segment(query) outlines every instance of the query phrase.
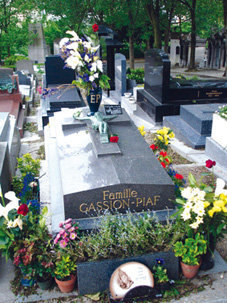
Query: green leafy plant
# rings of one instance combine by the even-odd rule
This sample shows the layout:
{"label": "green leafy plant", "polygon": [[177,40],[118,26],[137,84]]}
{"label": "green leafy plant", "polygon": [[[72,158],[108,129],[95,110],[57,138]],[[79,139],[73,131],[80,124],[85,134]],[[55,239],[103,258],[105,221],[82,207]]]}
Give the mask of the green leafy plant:
{"label": "green leafy plant", "polygon": [[221,106],[223,107],[219,107],[219,109],[218,114],[223,118],[227,120],[227,106]]}
{"label": "green leafy plant", "polygon": [[22,60],[28,60],[28,57],[27,57],[23,55],[12,55],[10,56],[4,60],[4,66],[6,67],[15,68],[16,66],[16,62]]}
{"label": "green leafy plant", "polygon": [[162,283],[169,282],[169,279],[167,273],[167,269],[160,265],[155,265],[157,266],[153,266],[153,271],[154,277],[157,283]]}
{"label": "green leafy plant", "polygon": [[71,259],[70,255],[64,254],[66,255],[60,254],[59,255],[55,262],[55,270],[54,272],[55,276],[58,280],[62,280],[65,281],[70,279],[70,275],[76,272],[76,265],[74,261]]}
{"label": "green leafy plant", "polygon": [[174,245],[174,249],[175,255],[176,257],[180,257],[182,258],[182,262],[188,265],[197,265],[199,264],[200,256],[206,253],[207,247],[207,243],[205,239],[204,240],[204,236],[199,233],[197,233],[194,238],[186,238],[184,242],[184,243],[181,241],[177,241]]}
{"label": "green leafy plant", "polygon": [[127,72],[127,78],[129,79],[136,80],[137,84],[143,84],[144,82],[144,69],[142,68],[138,68],[136,69],[128,69]]}

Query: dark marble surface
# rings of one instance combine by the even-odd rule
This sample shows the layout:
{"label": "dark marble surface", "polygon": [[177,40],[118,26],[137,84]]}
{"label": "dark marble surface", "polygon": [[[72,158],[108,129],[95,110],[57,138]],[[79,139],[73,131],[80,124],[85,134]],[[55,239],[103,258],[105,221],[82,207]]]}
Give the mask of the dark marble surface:
{"label": "dark marble surface", "polygon": [[71,83],[74,79],[75,81],[75,71],[72,69],[68,68],[64,68],[65,63],[64,62],[61,58],[61,57],[56,55],[54,56],[50,56],[46,57],[45,65],[46,79],[46,86],[49,87],[49,85],[54,84],[64,84]]}
{"label": "dark marble surface", "polygon": [[[92,128],[83,123],[78,127],[78,121],[70,126],[73,111],[70,110],[64,113],[56,113],[50,122],[50,134],[48,138],[45,137],[46,145],[49,142],[55,142],[52,150],[51,144],[48,152],[51,156],[56,154],[56,160],[48,161],[51,170],[60,172],[58,178],[54,175],[51,182],[51,188],[60,188],[55,183],[59,180],[62,194],[61,198],[62,208],[61,212],[63,217],[67,218],[71,217],[77,219],[93,219],[108,210],[112,212],[116,211],[125,213],[129,210],[135,212],[139,212],[148,210],[155,211],[175,208],[170,200],[174,200],[174,186],[171,180],[156,158],[146,142],[129,118],[125,119],[126,113],[110,121],[109,127],[111,133],[115,133],[119,135],[119,140],[118,145],[120,153],[112,152],[108,154],[98,154],[92,141]],[[52,203],[58,203],[54,198]],[[116,143],[108,143],[111,145]]]}

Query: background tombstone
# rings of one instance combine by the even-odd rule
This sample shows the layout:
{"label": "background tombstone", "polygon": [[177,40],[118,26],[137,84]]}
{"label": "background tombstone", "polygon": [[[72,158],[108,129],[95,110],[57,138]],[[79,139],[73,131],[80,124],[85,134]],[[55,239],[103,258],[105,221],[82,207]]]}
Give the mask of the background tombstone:
{"label": "background tombstone", "polygon": [[33,67],[34,61],[28,60],[21,60],[16,62],[16,67],[17,71],[21,71],[27,74],[34,74],[34,69]]}
{"label": "background tombstone", "polygon": [[123,96],[126,91],[126,60],[125,56],[119,53],[116,53],[115,56],[115,90],[113,91],[111,91],[111,95],[115,95],[113,97],[119,98],[119,97]]}
{"label": "background tombstone", "polygon": [[48,48],[45,41],[42,24],[40,23],[32,23],[34,24],[29,24],[29,31],[36,35],[33,42],[28,48],[28,53],[29,59],[38,63],[44,63],[45,61],[45,57],[48,56],[49,52]]}

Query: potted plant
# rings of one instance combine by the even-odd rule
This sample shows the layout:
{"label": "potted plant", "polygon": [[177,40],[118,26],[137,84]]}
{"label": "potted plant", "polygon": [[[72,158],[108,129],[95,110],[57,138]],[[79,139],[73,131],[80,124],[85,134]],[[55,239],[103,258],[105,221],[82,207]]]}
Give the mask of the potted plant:
{"label": "potted plant", "polygon": [[[72,36],[71,38],[64,38],[60,41],[61,55],[62,59],[65,60],[66,66],[70,68],[75,70],[78,78],[71,83],[80,88],[85,89],[88,103],[90,110],[90,115],[94,115],[95,112],[97,112],[102,98],[102,89],[110,89],[109,81],[109,77],[103,73],[103,64],[101,60],[98,55],[98,50],[101,45],[96,45],[96,40],[88,37],[86,39],[82,38],[82,39],[73,31],[67,31],[66,33]],[[92,27],[93,31],[93,37],[98,30],[98,25],[94,24]]]}
{"label": "potted plant", "polygon": [[59,287],[62,292],[70,292],[73,290],[76,279],[76,246],[79,239],[79,233],[78,224],[70,218],[64,222],[60,222],[59,227],[61,228],[59,232],[56,236],[54,240],[54,246],[56,253],[55,268],[54,270],[55,280]]}
{"label": "potted plant", "polygon": [[50,288],[53,282],[54,268],[54,262],[53,264],[54,257],[54,253],[52,250],[51,241],[51,237],[52,236],[48,235],[49,240],[48,241],[44,239],[43,241],[40,241],[39,246],[38,245],[40,251],[37,255],[36,277],[36,280],[38,285],[41,289],[46,290]]}
{"label": "potted plant", "polygon": [[158,265],[153,266],[153,272],[155,280],[155,284],[157,284],[157,288],[159,289],[161,293],[168,289],[170,285],[169,280],[167,273],[167,269],[162,266],[163,265],[158,264]]}
{"label": "potted plant", "polygon": [[184,244],[182,241],[178,241],[174,244],[174,248],[175,256],[177,257],[181,257],[181,262],[180,262],[182,270],[183,275],[187,278],[194,278],[198,272],[199,268],[201,264],[201,256],[206,253],[207,247],[207,243],[205,239],[204,240],[204,236],[199,233],[197,233],[194,238],[186,238],[184,242]]}
{"label": "potted plant", "polygon": [[57,258],[55,262],[55,270],[54,272],[55,276],[55,280],[61,292],[66,293],[73,291],[76,279],[76,265],[72,259],[72,257],[66,252],[65,251],[66,254],[59,253]]}

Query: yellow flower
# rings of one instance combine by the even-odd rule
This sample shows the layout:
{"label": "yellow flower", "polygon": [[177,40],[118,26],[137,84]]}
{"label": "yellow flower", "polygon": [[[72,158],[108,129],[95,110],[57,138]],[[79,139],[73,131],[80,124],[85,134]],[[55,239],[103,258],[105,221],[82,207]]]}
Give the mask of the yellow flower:
{"label": "yellow flower", "polygon": [[163,137],[160,135],[158,135],[157,138],[161,141],[163,141]]}
{"label": "yellow flower", "polygon": [[207,201],[205,201],[203,202],[204,208],[206,208],[211,204]]}
{"label": "yellow flower", "polygon": [[172,131],[169,135],[169,139],[170,137],[171,139],[175,137],[175,135]]}
{"label": "yellow flower", "polygon": [[214,203],[214,207],[216,207],[223,208],[225,205],[223,200],[218,200],[214,201],[213,205]]}
{"label": "yellow flower", "polygon": [[227,196],[223,193],[221,193],[219,197],[219,198],[225,202],[226,205],[227,202]]}
{"label": "yellow flower", "polygon": [[222,210],[224,213],[227,213],[227,208],[225,207],[223,207]]}
{"label": "yellow flower", "polygon": [[139,128],[138,126],[138,130],[139,130],[141,135],[144,136],[145,136],[146,132],[144,129],[144,126],[140,126]]}
{"label": "yellow flower", "polygon": [[214,216],[212,215],[216,212],[220,212],[221,210],[222,209],[218,206],[214,206],[211,210],[208,211],[209,216],[212,217]]}

